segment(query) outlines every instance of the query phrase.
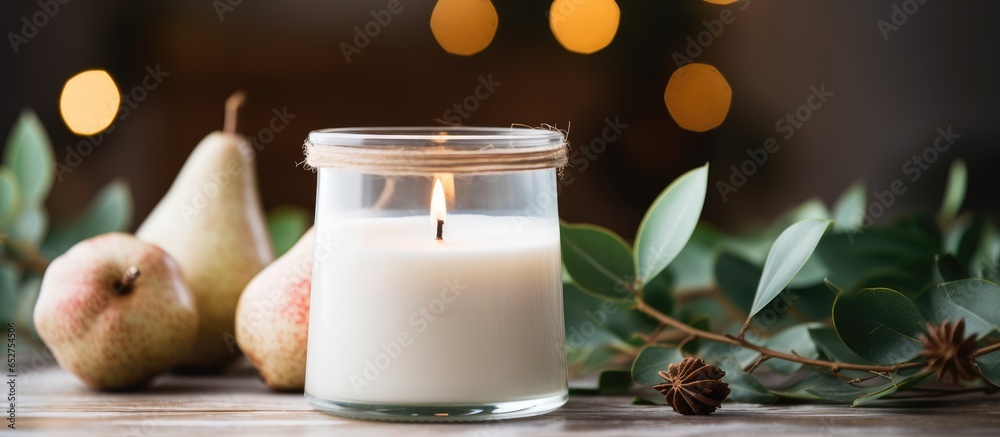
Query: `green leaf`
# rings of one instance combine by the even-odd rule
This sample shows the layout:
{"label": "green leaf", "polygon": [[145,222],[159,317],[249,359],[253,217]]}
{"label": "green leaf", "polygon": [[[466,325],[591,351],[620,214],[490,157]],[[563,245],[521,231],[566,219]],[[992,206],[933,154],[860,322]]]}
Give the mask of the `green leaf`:
{"label": "green leaf", "polygon": [[728,253],[723,253],[715,263],[715,277],[719,287],[728,298],[744,313],[749,314],[753,305],[755,289],[760,281],[761,271],[757,266],[735,255]]}
{"label": "green leaf", "polygon": [[303,208],[291,206],[281,206],[270,210],[267,214],[267,227],[276,256],[280,256],[292,247],[304,234],[308,229],[310,225],[310,220],[309,213]]}
{"label": "green leaf", "polygon": [[878,399],[891,395],[901,389],[918,384],[924,381],[929,375],[919,374],[917,369],[910,372],[902,372],[897,375],[890,374],[891,381],[877,390],[873,390],[863,394],[853,401],[852,406],[857,407]]}
{"label": "green leaf", "polygon": [[788,284],[809,259],[827,228],[830,224],[830,220],[818,219],[808,219],[796,223],[787,228],[777,239],[772,246],[764,265],[762,275],[756,291],[752,307],[747,322],[758,312],[770,303]]}
{"label": "green leaf", "polygon": [[783,292],[794,302],[794,306],[799,309],[808,320],[821,320],[830,316],[832,312],[833,303],[836,296],[835,292],[831,292],[829,286],[825,283],[820,283],[809,287],[801,288],[788,288]]}
{"label": "green leaf", "polygon": [[[566,351],[568,366],[575,371],[580,369],[594,358],[600,361],[601,355],[596,355],[597,351],[616,341],[615,336],[602,326],[595,325],[587,316],[588,312],[599,310],[600,306],[604,301],[583,293],[570,283],[563,283],[566,342]],[[602,361],[595,364],[602,365],[606,363]]]}
{"label": "green leaf", "polygon": [[634,361],[632,367],[632,379],[639,384],[646,386],[656,385],[665,382],[663,378],[658,375],[658,371],[667,371],[669,364],[678,363],[684,359],[683,355],[675,348],[670,348],[658,346],[648,346],[641,351]]}
{"label": "green leaf", "polygon": [[607,229],[592,225],[579,225],[561,224],[561,240],[563,264],[577,286],[584,292],[606,299],[621,301],[628,301],[633,298],[628,291],[635,273],[633,259],[627,243],[618,235]]}
{"label": "green leaf", "polygon": [[30,204],[23,204],[18,213],[14,218],[11,224],[10,237],[11,240],[30,246],[36,246],[40,244],[48,228],[48,216],[42,205]]}
{"label": "green leaf", "polygon": [[650,281],[672,262],[688,242],[698,222],[706,196],[708,171],[708,164],[689,171],[672,182],[655,200],[640,223],[636,239],[635,256],[639,279],[644,283]]}
{"label": "green leaf", "polygon": [[0,263],[0,322],[10,322],[15,320],[15,309],[17,308],[18,296],[16,292],[20,277],[19,271],[12,265]]}
{"label": "green leaf", "polygon": [[936,262],[939,274],[944,281],[953,281],[970,278],[970,275],[965,267],[953,256],[949,254],[938,255]]}
{"label": "green leaf", "polygon": [[966,266],[970,274],[974,277],[983,277],[990,273],[990,269],[994,269],[1000,256],[1000,244],[997,244],[996,231],[990,222],[982,218],[975,218],[962,236],[958,246],[956,257],[961,265]]}
{"label": "green leaf", "polygon": [[994,385],[1000,386],[1000,351],[995,351],[990,353],[982,355],[976,358],[977,365],[980,371],[987,380]]}
{"label": "green leaf", "polygon": [[81,215],[71,222],[54,226],[47,236],[41,250],[43,255],[51,259],[63,253],[78,242],[94,236],[110,232],[127,230],[131,223],[133,208],[132,195],[128,185],[124,180],[116,179],[103,187],[95,196]]}
{"label": "green leaf", "polygon": [[941,251],[941,239],[938,228],[934,222],[923,216],[914,216],[883,227],[867,228],[854,233],[831,233],[824,236],[816,251],[816,255],[828,269],[829,279],[849,290],[876,287],[886,287],[910,293],[922,289],[934,279],[935,257]]}
{"label": "green leaf", "polygon": [[777,400],[777,397],[764,387],[754,376],[744,373],[738,362],[734,360],[727,360],[717,363],[726,373],[722,381],[728,383],[731,389],[731,393],[728,399],[739,402],[766,404],[772,403]]}
{"label": "green leaf", "polygon": [[631,388],[632,383],[631,372],[628,370],[605,370],[599,375],[598,388],[601,394],[612,394],[624,392]]}
{"label": "green leaf", "polygon": [[22,281],[18,291],[18,304],[15,317],[15,321],[18,327],[19,336],[22,331],[34,335],[36,332],[34,322],[33,313],[34,307],[38,297],[41,285],[42,277],[34,274],[28,274]]}
{"label": "green leaf", "polygon": [[631,403],[633,405],[640,405],[653,406],[651,405],[660,406],[667,405],[666,401],[664,397],[649,398],[645,397],[634,397]]}
{"label": "green leaf", "polygon": [[960,159],[953,162],[950,167],[945,193],[938,216],[938,222],[942,224],[952,223],[960,209],[966,195],[967,179],[967,169],[964,162]]}
{"label": "green leaf", "polygon": [[854,406],[859,406],[877,399],[893,394],[899,389],[920,382],[926,376],[918,374],[915,370],[889,375],[889,380],[879,384],[870,385],[851,384],[845,379],[827,375],[814,380],[812,386],[804,389],[807,393],[812,394],[822,399],[839,403],[850,403]]}
{"label": "green leaf", "polygon": [[[792,351],[796,354],[800,356],[812,359],[817,358],[819,354],[817,348],[810,335],[810,329],[820,327],[820,323],[807,323],[788,327],[766,341],[766,345],[770,349],[788,353]],[[771,359],[764,364],[779,373],[786,374],[790,374],[799,370],[803,364],[794,362],[777,359]]]}
{"label": "green leaf", "polygon": [[863,181],[857,181],[841,194],[834,206],[833,217],[835,221],[834,225],[834,229],[838,231],[849,231],[859,229],[863,226],[867,206],[866,201],[865,185]]}
{"label": "green leaf", "polygon": [[[711,327],[711,319],[710,315],[706,313],[701,314],[693,317],[689,317],[686,321],[689,326],[707,332],[712,332]],[[688,354],[695,354],[700,348],[702,343],[710,340],[695,338],[686,342],[683,347],[683,351]]]}
{"label": "green leaf", "polygon": [[834,302],[833,321],[838,334],[845,344],[860,357],[876,363],[888,365],[905,362],[917,356],[923,347],[916,337],[921,333],[926,322],[916,305],[900,292],[884,288],[873,288],[840,294]]}
{"label": "green leaf", "polygon": [[12,218],[20,203],[20,189],[15,175],[11,169],[7,167],[0,167],[0,230],[6,229],[9,222]]}
{"label": "green leaf", "polygon": [[53,182],[54,158],[50,140],[42,124],[33,111],[25,110],[21,114],[7,140],[5,161],[6,165],[12,168],[18,182],[25,203],[38,205],[42,203],[50,191]]}
{"label": "green leaf", "polygon": [[713,281],[712,260],[715,259],[721,239],[721,233],[703,222],[697,225],[688,242],[677,256],[668,266],[667,270],[671,272],[675,285],[678,289],[689,288],[699,288],[712,286]]}
{"label": "green leaf", "polygon": [[946,320],[955,321],[964,318],[966,325],[966,334],[975,333],[979,339],[995,330],[1000,330],[1000,285],[981,279],[966,279],[939,284],[935,289],[930,290],[933,313],[933,319],[939,323]]}
{"label": "green leaf", "polygon": [[830,376],[826,374],[818,372],[812,372],[800,380],[786,387],[778,389],[771,390],[772,393],[781,397],[802,400],[812,400],[823,399],[818,396],[807,391],[812,388],[820,386],[828,382]]}
{"label": "green leaf", "polygon": [[662,313],[670,315],[674,312],[675,300],[672,276],[670,270],[664,270],[651,281],[642,285],[642,291],[645,302]]}
{"label": "green leaf", "polygon": [[833,328],[825,327],[814,327],[809,329],[809,333],[818,350],[822,352],[828,359],[841,363],[870,365],[872,363],[860,357],[846,346]]}

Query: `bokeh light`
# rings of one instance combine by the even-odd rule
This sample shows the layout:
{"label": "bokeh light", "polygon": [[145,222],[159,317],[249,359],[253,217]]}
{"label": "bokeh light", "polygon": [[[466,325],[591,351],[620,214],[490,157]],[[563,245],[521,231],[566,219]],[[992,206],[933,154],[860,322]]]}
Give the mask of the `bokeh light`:
{"label": "bokeh light", "polygon": [[91,135],[101,132],[111,124],[118,112],[121,100],[120,91],[111,76],[105,70],[88,70],[71,77],[65,84],[60,97],[60,111],[63,119],[69,129],[78,135]]}
{"label": "bokeh light", "polygon": [[620,18],[620,10],[615,0],[556,0],[551,4],[549,20],[552,32],[561,45],[569,51],[584,54],[590,54],[598,51],[609,45],[617,32]]}
{"label": "bokeh light", "polygon": [[433,10],[431,17],[431,30],[439,45],[448,53],[467,56],[477,53],[488,47],[495,35],[498,25],[498,15],[492,3],[488,0],[439,0]]}
{"label": "bokeh light", "polygon": [[734,3],[740,0],[703,0],[706,2],[719,5],[726,5]]}
{"label": "bokeh light", "polygon": [[725,119],[731,104],[732,91],[728,83],[721,73],[713,66],[700,63],[693,63],[681,67],[672,74],[669,80],[665,91],[664,98],[669,113],[679,126],[690,131],[703,132],[719,126]]}

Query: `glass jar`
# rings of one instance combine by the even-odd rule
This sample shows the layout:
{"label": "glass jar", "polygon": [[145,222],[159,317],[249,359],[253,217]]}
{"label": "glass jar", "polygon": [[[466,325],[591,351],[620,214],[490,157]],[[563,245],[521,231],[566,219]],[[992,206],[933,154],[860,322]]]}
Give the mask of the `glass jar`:
{"label": "glass jar", "polygon": [[566,163],[565,140],[560,132],[522,128],[418,127],[414,128],[349,128],[312,131],[306,143],[307,163],[318,170],[315,259],[311,297],[305,395],[312,407],[343,416],[384,420],[449,421],[523,417],[553,411],[568,400],[558,214],[556,198],[557,169]]}

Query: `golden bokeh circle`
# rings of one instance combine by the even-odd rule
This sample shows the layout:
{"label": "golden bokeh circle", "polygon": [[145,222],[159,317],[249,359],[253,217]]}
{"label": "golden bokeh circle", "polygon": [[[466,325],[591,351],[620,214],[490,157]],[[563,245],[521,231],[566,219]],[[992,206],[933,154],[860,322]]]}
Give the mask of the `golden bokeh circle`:
{"label": "golden bokeh circle", "polygon": [[732,96],[732,90],[723,75],[713,66],[701,63],[692,63],[678,69],[670,76],[664,95],[664,99],[669,113],[679,126],[687,130],[698,132],[703,132],[717,127],[725,120],[730,107]]}
{"label": "golden bokeh circle", "polygon": [[432,32],[438,43],[446,52],[457,55],[469,56],[484,50],[492,41],[496,33],[498,25],[498,16],[495,8],[489,0],[439,0],[433,10],[430,22]]}
{"label": "golden bokeh circle", "polygon": [[109,127],[118,112],[121,101],[121,95],[118,87],[108,72],[103,70],[88,70],[71,77],[64,85],[60,98],[60,113],[68,128],[75,133],[81,135],[92,135],[100,132]]}
{"label": "golden bokeh circle", "polygon": [[590,54],[598,51],[609,45],[613,40],[618,28],[620,19],[620,10],[615,0],[554,0],[551,6],[549,17],[551,30],[560,44],[569,51],[584,54]]}

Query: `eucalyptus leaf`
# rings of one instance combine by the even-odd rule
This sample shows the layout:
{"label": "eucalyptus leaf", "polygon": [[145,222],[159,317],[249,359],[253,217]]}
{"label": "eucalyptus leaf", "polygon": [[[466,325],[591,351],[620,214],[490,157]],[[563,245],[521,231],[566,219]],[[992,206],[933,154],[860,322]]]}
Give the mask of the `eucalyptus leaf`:
{"label": "eucalyptus leaf", "polygon": [[887,226],[864,229],[854,233],[831,233],[824,236],[816,250],[816,254],[828,269],[830,280],[849,290],[877,287],[885,287],[909,293],[923,289],[934,279],[936,255],[940,254],[942,242],[939,230],[935,223],[924,216],[912,216]]}
{"label": "eucalyptus leaf", "polygon": [[32,204],[23,204],[14,218],[11,224],[10,235],[10,239],[21,244],[34,247],[40,244],[48,228],[48,216],[42,205]]}
{"label": "eucalyptus leaf", "polygon": [[593,350],[587,357],[580,367],[578,374],[583,375],[602,369],[606,368],[608,364],[620,356],[620,349],[618,349],[606,346],[602,346],[593,349]]}
{"label": "eucalyptus leaf", "polygon": [[755,294],[754,300],[749,315],[751,317],[768,305],[788,284],[809,259],[830,223],[827,219],[808,219],[796,223],[787,228],[777,239],[773,244],[763,268],[763,272]]}
{"label": "eucalyptus leaf", "polygon": [[666,371],[670,364],[682,361],[684,357],[676,348],[672,348],[657,346],[649,346],[641,350],[639,354],[634,361],[632,367],[632,379],[639,384],[646,386],[651,386],[665,382],[663,378],[658,375],[658,371]]}
{"label": "eucalyptus leaf", "polygon": [[832,292],[826,283],[819,283],[809,287],[799,288],[788,288],[783,292],[798,310],[805,316],[807,320],[821,320],[831,316],[833,304],[836,296],[835,292]]}
{"label": "eucalyptus leaf", "polygon": [[104,233],[127,230],[131,224],[133,209],[132,195],[127,183],[119,179],[107,184],[98,192],[81,215],[71,222],[59,225],[55,225],[46,237],[42,249],[42,254],[51,259],[63,253],[79,241]]}
{"label": "eucalyptus leaf", "polygon": [[674,260],[669,264],[667,269],[671,274],[678,289],[691,288],[702,288],[711,286],[714,279],[711,260],[716,258],[722,236],[718,230],[702,222],[697,225],[688,242]]}
{"label": "eucalyptus leaf", "polygon": [[[767,340],[765,344],[770,349],[788,353],[792,351],[796,354],[803,357],[813,359],[817,358],[819,354],[817,348],[810,335],[810,329],[821,327],[822,325],[818,323],[804,323],[787,328],[783,330]],[[803,365],[799,363],[777,359],[773,359],[765,362],[767,366],[779,373],[786,374],[790,374],[799,370]]]}
{"label": "eucalyptus leaf", "polygon": [[598,384],[598,389],[601,394],[614,394],[626,391],[631,387],[632,383],[631,372],[628,370],[605,370],[599,375]]}
{"label": "eucalyptus leaf", "polygon": [[805,389],[806,392],[825,400],[841,403],[852,403],[855,407],[895,393],[898,389],[912,384],[922,379],[923,375],[916,374],[914,370],[897,374],[890,374],[890,378],[878,384],[850,384],[847,380],[826,374],[822,379],[815,380],[821,382]]}
{"label": "eucalyptus leaf", "polygon": [[4,263],[0,263],[0,322],[10,322],[15,320],[15,309],[17,308],[18,296],[16,292],[20,279],[20,272],[12,265]]}
{"label": "eucalyptus leaf", "polygon": [[20,188],[13,170],[7,167],[0,167],[0,230],[6,229],[9,222],[12,218],[20,203]]}
{"label": "eucalyptus leaf", "polygon": [[[871,362],[862,358],[847,347],[833,328],[825,327],[813,327],[809,329],[809,334],[817,348],[820,351],[830,360],[841,363],[868,365],[872,364]],[[861,373],[867,374],[866,371]]]}
{"label": "eucalyptus leaf", "polygon": [[[566,337],[567,351],[583,350],[589,347],[606,345],[614,342],[615,337],[607,328],[606,315],[599,316],[597,315],[606,312],[604,308],[605,302],[612,303],[584,293],[571,283],[563,283],[564,318]],[[594,320],[603,323],[597,324]]]}
{"label": "eucalyptus leaf", "polygon": [[938,215],[938,219],[939,223],[946,224],[951,223],[955,218],[958,213],[965,198],[968,178],[967,173],[967,168],[964,162],[960,159],[953,162],[950,167],[945,193]]}
{"label": "eucalyptus leaf", "polygon": [[50,190],[53,182],[54,157],[50,140],[41,122],[32,110],[24,110],[14,126],[6,144],[6,151],[5,164],[12,169],[17,179],[24,202],[35,205],[39,205],[44,201]]}
{"label": "eucalyptus leaf", "polygon": [[890,374],[891,381],[877,390],[873,390],[860,396],[853,401],[852,406],[857,407],[878,399],[888,396],[895,393],[899,390],[908,387],[916,385],[927,379],[929,375],[919,374],[917,369],[910,372],[902,372],[896,375]]}
{"label": "eucalyptus leaf", "polygon": [[939,284],[935,289],[930,291],[933,311],[932,318],[939,323],[948,320],[954,322],[960,319],[965,320],[967,334],[974,333],[980,338],[987,335],[995,330],[1000,330],[1000,285],[986,280],[978,279],[966,279]]}
{"label": "eucalyptus leaf", "polygon": [[1000,386],[1000,351],[995,351],[990,353],[982,355],[976,358],[976,362],[981,373],[989,382],[996,386]]}
{"label": "eucalyptus leaf", "polygon": [[631,403],[633,405],[660,406],[667,405],[665,398],[661,396],[661,397],[650,398],[646,397],[634,397]]}
{"label": "eucalyptus leaf", "polygon": [[731,393],[728,399],[739,402],[766,404],[772,403],[776,401],[777,397],[768,390],[753,376],[744,372],[737,362],[730,360],[715,363],[727,372],[722,381],[728,383],[731,390]]}
{"label": "eucalyptus leaf", "polygon": [[[689,318],[685,321],[689,326],[707,332],[712,332],[711,327],[711,319],[710,315],[706,313],[702,313],[702,314]],[[686,342],[683,347],[683,351],[688,354],[695,354],[700,348],[702,343],[710,340],[695,338]]]}
{"label": "eucalyptus leaf", "polygon": [[17,313],[15,315],[15,321],[18,327],[19,336],[22,329],[31,336],[36,333],[34,322],[33,313],[34,307],[38,297],[42,280],[41,276],[34,274],[28,274],[23,278],[18,291]]}
{"label": "eucalyptus leaf", "polygon": [[292,247],[302,236],[308,229],[310,225],[310,219],[308,211],[300,207],[288,206],[281,206],[268,211],[266,219],[269,236],[275,251],[275,256],[280,256]]}
{"label": "eucalyptus leaf", "polygon": [[728,298],[745,314],[749,314],[753,305],[755,290],[760,281],[761,271],[758,267],[738,256],[728,253],[723,253],[715,263],[715,277],[719,287]]}
{"label": "eucalyptus leaf", "polygon": [[949,254],[938,255],[936,262],[939,274],[944,281],[955,281],[963,279],[967,279],[971,277],[967,269],[953,256]]}
{"label": "eucalyptus leaf", "polygon": [[579,225],[561,224],[561,240],[563,264],[577,286],[583,291],[595,296],[610,300],[627,301],[633,299],[627,288],[632,284],[635,272],[635,265],[627,243],[620,237],[608,229],[592,225]]}
{"label": "eucalyptus leaf", "polygon": [[842,194],[835,203],[833,212],[834,224],[834,230],[839,231],[849,231],[860,229],[863,225],[867,207],[866,188],[863,181],[856,181]]}
{"label": "eucalyptus leaf", "polygon": [[649,332],[657,326],[655,321],[640,313],[630,310],[617,302],[599,298],[583,292],[572,283],[564,283],[563,288],[567,358],[576,365],[598,368],[605,363],[618,356],[617,352],[610,354],[605,353],[616,346],[629,343],[635,333]]}
{"label": "eucalyptus leaf", "polygon": [[688,242],[699,220],[707,191],[708,164],[687,172],[671,183],[654,201],[641,222],[637,232],[635,252],[635,257],[639,279],[644,283],[653,279],[674,260]]}
{"label": "eucalyptus leaf", "polygon": [[813,372],[796,382],[788,386],[778,389],[769,390],[774,394],[784,398],[803,400],[817,400],[822,398],[814,394],[807,391],[808,390],[826,384],[832,376],[818,372]]}
{"label": "eucalyptus leaf", "polygon": [[996,264],[1000,256],[1000,246],[997,239],[997,231],[990,222],[982,218],[976,218],[963,234],[958,247],[956,257],[961,264],[966,266],[971,276],[981,278],[990,274],[992,270],[996,268]]}
{"label": "eucalyptus leaf", "polygon": [[926,320],[915,304],[902,294],[894,290],[883,288],[871,288],[841,294],[835,300],[833,312],[833,322],[839,336],[848,347],[862,358],[880,364],[890,365],[905,362],[916,357],[923,348],[917,337],[923,330]]}
{"label": "eucalyptus leaf", "polygon": [[642,291],[645,302],[662,313],[669,315],[673,313],[675,304],[673,281],[670,270],[664,270],[649,282],[642,285]]}

